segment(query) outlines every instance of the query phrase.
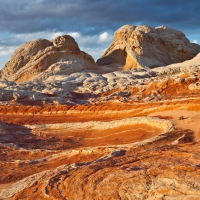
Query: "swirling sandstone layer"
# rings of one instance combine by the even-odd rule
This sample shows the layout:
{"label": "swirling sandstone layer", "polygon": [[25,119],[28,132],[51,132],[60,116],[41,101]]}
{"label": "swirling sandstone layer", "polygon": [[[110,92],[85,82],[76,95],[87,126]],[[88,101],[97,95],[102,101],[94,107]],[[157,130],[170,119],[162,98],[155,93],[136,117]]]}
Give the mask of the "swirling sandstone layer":
{"label": "swirling sandstone layer", "polygon": [[[24,108],[24,114],[19,116],[16,112],[11,111],[13,108],[9,106],[12,115],[9,124],[1,124],[1,165],[1,188],[6,184],[11,183],[1,193],[1,199],[13,197],[14,199],[113,199],[127,198],[129,199],[178,198],[199,199],[199,164],[198,160],[199,150],[199,143],[195,139],[194,132],[188,130],[172,129],[173,125],[169,120],[162,120],[154,118],[143,117],[129,118],[131,116],[152,114],[156,113],[158,106],[160,111],[175,109],[195,110],[200,113],[200,109],[198,100],[184,101],[179,100],[178,102],[171,102],[149,103],[132,106],[130,105],[101,106],[97,113],[94,108],[80,106],[69,107],[63,106],[53,106],[49,107],[49,113],[39,107],[34,108],[42,111],[37,114],[33,114]],[[160,118],[167,118],[173,120],[173,115],[164,117],[160,115]],[[79,119],[80,111],[83,117]],[[96,122],[91,120],[96,118]],[[54,112],[58,110],[63,112]],[[195,118],[194,112],[192,117]],[[19,121],[15,120],[19,117]],[[39,124],[43,121],[43,125]]]}

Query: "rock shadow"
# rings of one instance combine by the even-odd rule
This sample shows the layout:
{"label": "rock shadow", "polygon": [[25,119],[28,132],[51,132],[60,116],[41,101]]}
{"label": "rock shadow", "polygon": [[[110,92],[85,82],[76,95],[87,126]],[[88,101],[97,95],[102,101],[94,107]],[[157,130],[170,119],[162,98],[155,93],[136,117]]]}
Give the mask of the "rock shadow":
{"label": "rock shadow", "polygon": [[106,56],[97,60],[97,64],[100,65],[108,65],[116,63],[121,64],[119,65],[124,66],[126,63],[126,59],[127,55],[126,51],[122,50],[114,50],[113,52]]}

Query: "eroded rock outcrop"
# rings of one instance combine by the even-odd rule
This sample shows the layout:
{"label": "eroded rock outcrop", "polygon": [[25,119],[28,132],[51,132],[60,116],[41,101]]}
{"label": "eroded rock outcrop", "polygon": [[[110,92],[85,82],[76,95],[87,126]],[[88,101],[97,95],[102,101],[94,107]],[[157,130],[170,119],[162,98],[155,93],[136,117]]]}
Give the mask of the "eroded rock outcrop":
{"label": "eroded rock outcrop", "polygon": [[182,62],[186,60],[191,59],[200,51],[200,46],[189,41],[182,32],[162,26],[154,28],[146,26],[137,26],[125,25],[116,31],[114,35],[114,39],[112,43],[107,50],[97,62],[100,65],[107,65],[114,64],[117,66],[122,66],[123,70],[143,68],[148,67],[152,68],[155,67],[168,65],[174,63]]}
{"label": "eroded rock outcrop", "polygon": [[[4,67],[1,71],[1,78],[5,80],[13,81],[18,82],[25,82],[33,79],[37,76],[41,74],[40,79],[44,79],[54,74],[71,74],[69,73],[80,71],[84,69],[92,69],[95,65],[93,58],[89,55],[79,49],[78,45],[75,40],[71,36],[67,35],[62,35],[64,36],[59,36],[53,40],[49,41],[45,39],[38,39],[34,41],[28,42],[24,44],[15,51],[11,58]],[[41,73],[46,72],[44,76]]]}
{"label": "eroded rock outcrop", "polygon": [[[40,74],[32,81],[19,84],[9,81],[0,81],[0,104],[15,103],[26,104],[41,104],[45,103],[64,104],[98,104],[112,102],[128,102],[132,103],[151,102],[176,98],[182,95],[182,98],[189,97],[199,96],[200,63],[200,53],[194,58],[184,62],[142,71],[136,71],[132,70],[126,71],[118,71],[102,74],[98,74],[90,71],[78,72],[67,75],[67,69],[65,70],[65,74],[62,74],[64,68],[58,72],[54,64],[44,72]],[[45,81],[35,81],[38,80],[43,80],[46,75]],[[61,64],[58,68],[62,68]]]}
{"label": "eroded rock outcrop", "polygon": [[[199,89],[200,71],[200,53],[192,59],[184,62],[151,69],[119,71],[114,66],[119,66],[125,55],[126,64],[132,63],[132,57],[127,57],[127,47],[112,54],[114,61],[119,63],[106,66],[101,66],[94,70],[94,61],[86,54],[80,51],[78,46],[74,39],[69,36],[61,36],[51,41],[41,39],[28,43],[16,51],[11,60],[1,72],[5,80],[0,80],[0,199],[20,199],[36,200],[55,199],[59,200],[68,199],[100,199],[104,200],[111,199],[200,199],[200,165],[199,161],[200,149],[200,93]],[[169,44],[169,56],[173,58],[170,43]],[[194,45],[192,53],[196,52],[198,45]],[[31,77],[32,81],[16,84],[20,81],[30,80]],[[159,59],[168,57],[162,57],[157,49]],[[124,41],[132,38],[131,33]],[[134,33],[137,27],[132,27]],[[145,58],[138,53],[139,58]],[[179,55],[175,47],[175,54]],[[119,38],[124,34],[115,36]],[[150,63],[154,62],[148,57]]]}

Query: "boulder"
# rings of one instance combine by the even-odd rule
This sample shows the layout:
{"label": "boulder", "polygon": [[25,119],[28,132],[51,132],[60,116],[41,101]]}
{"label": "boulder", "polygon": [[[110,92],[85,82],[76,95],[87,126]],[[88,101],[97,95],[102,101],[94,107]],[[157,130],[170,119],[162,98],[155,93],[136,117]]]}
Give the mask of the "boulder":
{"label": "boulder", "polygon": [[165,66],[174,63],[183,62],[183,61],[191,59],[195,56],[200,52],[200,46],[189,41],[182,32],[163,26],[161,26],[154,28],[147,26],[137,26],[125,25],[120,28],[116,31],[114,35],[114,39],[112,43],[98,61],[97,60],[98,65],[109,65],[114,64],[119,67],[120,66],[123,70],[134,69],[139,69],[147,67],[152,68],[161,66]]}

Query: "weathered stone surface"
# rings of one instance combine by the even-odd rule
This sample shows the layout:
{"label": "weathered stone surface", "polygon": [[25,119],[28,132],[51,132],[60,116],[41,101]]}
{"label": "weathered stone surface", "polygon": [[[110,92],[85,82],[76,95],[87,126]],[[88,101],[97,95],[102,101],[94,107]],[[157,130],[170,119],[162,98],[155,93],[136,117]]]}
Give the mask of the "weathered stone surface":
{"label": "weathered stone surface", "polygon": [[78,51],[80,50],[77,43],[76,42],[73,37],[72,37],[68,35],[64,35],[56,37],[54,40],[52,40],[54,46],[66,49],[74,51]]}
{"label": "weathered stone surface", "polygon": [[[1,79],[18,82],[25,82],[33,79],[39,75],[44,72],[52,66],[54,66],[45,74],[45,78],[54,74],[58,73],[58,71],[63,74],[68,73],[68,74],[74,72],[79,71],[85,69],[91,69],[95,67],[94,61],[92,57],[79,49],[78,45],[75,40],[71,36],[67,35],[62,35],[64,36],[59,36],[50,42],[50,41],[43,39],[38,39],[34,41],[26,43],[16,50],[12,56],[10,61],[8,61],[4,68],[1,71]],[[57,70],[53,71],[55,67],[56,66]]]}
{"label": "weathered stone surface", "polygon": [[[25,103],[31,101],[39,103],[46,102],[58,104],[80,104],[107,103],[108,101],[121,102],[148,102],[166,100],[179,96],[183,93],[183,97],[187,94],[188,96],[192,95],[191,91],[198,93],[199,89],[200,67],[200,53],[194,58],[184,62],[142,71],[135,71],[131,70],[127,71],[116,71],[103,74],[99,74],[89,71],[80,71],[84,69],[77,64],[83,60],[74,56],[69,57],[71,61],[60,62],[53,64],[45,71],[40,74],[32,81],[19,84],[9,81],[0,81],[0,95],[1,103],[8,101],[12,101],[16,103]],[[75,69],[80,72],[73,73]]]}
{"label": "weathered stone surface", "polygon": [[17,73],[17,71],[23,67],[30,61],[31,61],[32,57],[36,55],[39,51],[43,51],[48,47],[52,46],[52,43],[49,41],[45,39],[37,39],[37,40],[25,43],[15,51],[11,58],[11,60],[6,63],[5,67],[1,70],[3,77],[7,78],[12,75]]}
{"label": "weathered stone surface", "polygon": [[191,59],[200,52],[200,46],[189,41],[182,32],[162,26],[154,28],[146,26],[137,26],[125,25],[120,28],[116,31],[114,35],[114,39],[112,43],[107,50],[97,62],[100,65],[105,65],[116,64],[116,66],[121,66],[123,70],[134,69],[138,69],[146,67],[150,67],[151,68],[155,67],[168,65],[174,63],[182,62],[186,60]]}

